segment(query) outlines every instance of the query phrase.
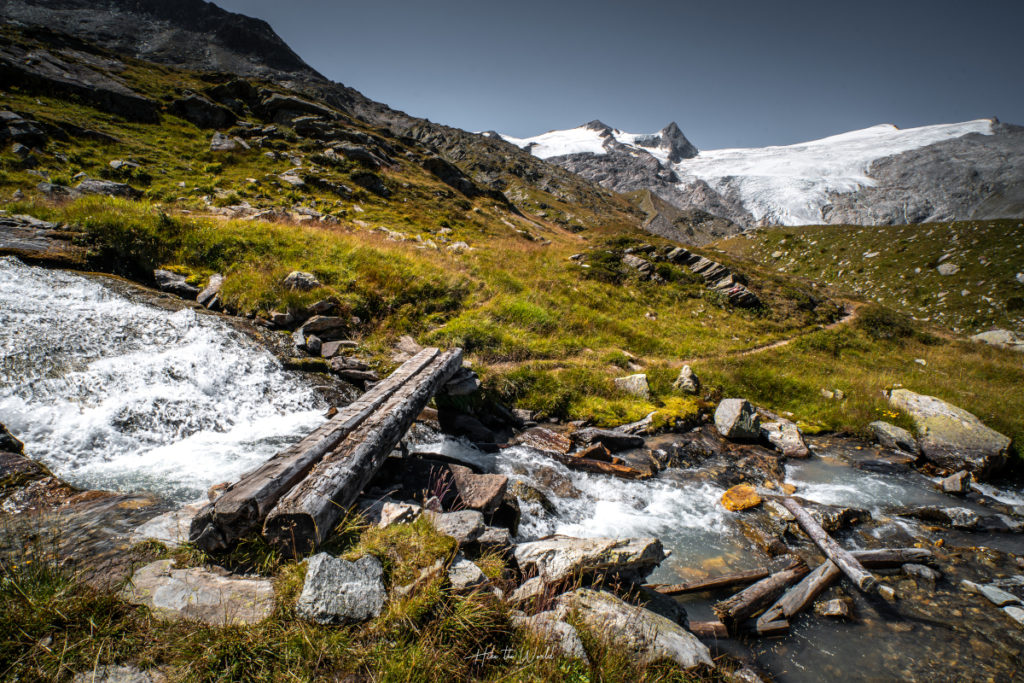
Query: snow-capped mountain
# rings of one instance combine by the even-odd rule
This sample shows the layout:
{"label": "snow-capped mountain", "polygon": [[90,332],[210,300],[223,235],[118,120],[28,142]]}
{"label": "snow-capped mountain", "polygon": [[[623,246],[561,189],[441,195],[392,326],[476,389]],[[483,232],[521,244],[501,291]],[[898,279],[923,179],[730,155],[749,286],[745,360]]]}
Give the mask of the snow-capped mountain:
{"label": "snow-capped mountain", "polygon": [[989,119],[903,129],[886,124],[794,145],[697,151],[674,123],[656,134],[640,135],[623,132],[596,121],[571,130],[553,131],[529,138],[502,137],[507,141],[617,191],[649,190],[679,208],[698,209],[747,227],[760,224],[799,225],[829,223],[879,224],[1022,215],[1024,204],[1024,129]]}

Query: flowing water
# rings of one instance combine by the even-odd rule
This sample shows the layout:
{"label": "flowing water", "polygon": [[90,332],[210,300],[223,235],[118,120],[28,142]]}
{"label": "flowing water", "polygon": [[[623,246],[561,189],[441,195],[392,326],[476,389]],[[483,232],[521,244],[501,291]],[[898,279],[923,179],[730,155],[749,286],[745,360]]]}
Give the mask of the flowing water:
{"label": "flowing water", "polygon": [[[173,312],[159,307],[136,290],[102,278],[34,268],[7,257],[0,262],[0,418],[26,445],[26,451],[63,477],[83,487],[156,492],[177,502],[200,498],[211,484],[232,479],[321,423],[326,406],[305,377],[284,370],[270,353],[223,318],[184,308]],[[452,438],[416,445],[417,452],[439,451],[536,488],[544,494],[543,501],[524,502],[520,541],[554,533],[578,536],[658,536],[672,554],[650,578],[651,582],[669,583],[762,565],[767,559],[744,537],[738,521],[747,513],[730,513],[719,504],[723,489],[685,470],[672,470],[653,480],[629,481],[572,470],[535,451],[515,446],[490,455]],[[825,676],[854,680],[936,680],[931,661],[1006,681],[1007,668],[984,668],[1015,646],[986,635],[980,643],[927,614],[920,618],[880,601],[855,595],[857,622],[837,623],[806,615],[795,621],[790,635],[779,640],[724,641],[721,647],[763,665],[782,681],[816,681]],[[888,533],[900,543],[927,535],[918,523],[886,516],[886,509],[901,505],[964,505],[985,513],[985,507],[937,493],[933,482],[911,470],[888,475],[851,467],[834,444],[813,442],[817,457],[787,464],[787,479],[806,500],[865,508],[884,521],[868,532],[879,538]],[[973,627],[998,633],[1005,616],[986,607],[969,616]],[[962,600],[950,576],[934,599],[965,618]],[[694,619],[708,618],[711,596],[693,596],[683,601]],[[1024,492],[984,487],[983,493],[1010,505],[1024,503]],[[978,535],[963,542],[997,544],[1011,535]]]}
{"label": "flowing water", "polygon": [[130,289],[112,287],[109,280],[26,266],[12,258],[1,258],[0,273],[0,420],[26,444],[26,451],[49,466],[56,474],[82,487],[128,491],[150,490],[180,502],[201,497],[213,483],[234,479],[322,421],[325,406],[302,377],[284,370],[272,355],[222,319],[185,308],[174,313],[133,298]]}

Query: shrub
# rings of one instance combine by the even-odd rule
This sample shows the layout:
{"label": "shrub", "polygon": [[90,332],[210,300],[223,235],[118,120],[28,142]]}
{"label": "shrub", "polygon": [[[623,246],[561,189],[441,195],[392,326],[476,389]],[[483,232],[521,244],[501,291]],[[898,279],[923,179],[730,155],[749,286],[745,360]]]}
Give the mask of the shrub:
{"label": "shrub", "polygon": [[914,336],[915,330],[909,318],[890,309],[877,305],[867,305],[860,313],[856,323],[857,327],[863,331],[871,338],[876,340],[899,341]]}

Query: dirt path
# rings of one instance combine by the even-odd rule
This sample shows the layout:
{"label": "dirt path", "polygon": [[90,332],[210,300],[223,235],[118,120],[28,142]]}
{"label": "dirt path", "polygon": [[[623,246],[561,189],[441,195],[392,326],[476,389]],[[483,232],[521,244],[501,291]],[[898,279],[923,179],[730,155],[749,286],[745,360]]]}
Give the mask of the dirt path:
{"label": "dirt path", "polygon": [[732,351],[710,356],[698,357],[672,363],[672,367],[680,367],[697,363],[733,358],[740,358],[761,353],[786,346],[803,337],[818,331],[835,329],[842,326],[848,325],[856,320],[863,304],[859,302],[846,302],[844,317],[823,327],[803,331],[793,336],[766,344],[746,349]]}

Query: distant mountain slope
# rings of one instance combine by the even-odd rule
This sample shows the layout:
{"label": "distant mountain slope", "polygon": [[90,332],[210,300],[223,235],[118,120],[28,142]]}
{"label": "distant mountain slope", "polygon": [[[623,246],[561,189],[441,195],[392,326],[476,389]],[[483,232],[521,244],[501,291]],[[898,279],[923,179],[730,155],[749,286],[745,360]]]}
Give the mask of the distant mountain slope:
{"label": "distant mountain slope", "polygon": [[1024,140],[1021,129],[986,118],[967,122],[902,129],[886,124],[794,145],[700,151],[693,149],[670,157],[664,131],[653,135],[628,134],[594,122],[568,131],[553,131],[529,138],[502,137],[508,141],[617,191],[648,189],[678,207],[699,209],[730,219],[742,225],[848,223],[884,224],[984,217],[1021,215],[1021,198],[1024,193]]}

